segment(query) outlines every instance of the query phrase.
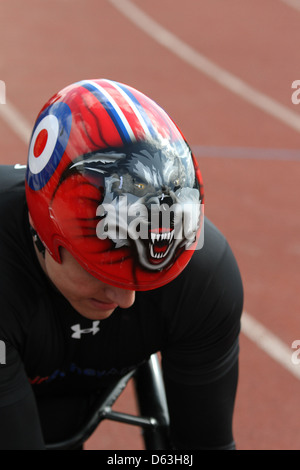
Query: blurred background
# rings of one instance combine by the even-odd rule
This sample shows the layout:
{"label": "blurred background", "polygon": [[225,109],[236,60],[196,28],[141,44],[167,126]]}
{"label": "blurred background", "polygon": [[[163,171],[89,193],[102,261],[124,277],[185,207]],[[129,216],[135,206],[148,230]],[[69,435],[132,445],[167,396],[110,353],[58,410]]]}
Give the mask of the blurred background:
{"label": "blurred background", "polygon": [[[298,397],[300,390],[299,365],[292,363],[292,342],[300,338],[299,266],[300,256],[300,213],[299,208],[300,154],[299,150],[300,110],[292,83],[300,78],[299,44],[300,40],[300,0],[129,0],[0,0],[0,78],[5,84],[6,104],[0,104],[0,164],[26,163],[29,137],[37,114],[45,102],[61,88],[80,79],[109,78],[134,86],[157,101],[178,124],[194,151],[204,178],[206,202],[205,213],[227,236],[239,263],[245,287],[245,311],[241,341],[240,378],[234,420],[234,434],[238,449],[298,449],[300,443]],[[141,449],[140,431],[126,425],[103,423],[87,443],[87,449]],[[130,387],[120,399],[120,407],[125,411],[135,410],[134,396]]]}

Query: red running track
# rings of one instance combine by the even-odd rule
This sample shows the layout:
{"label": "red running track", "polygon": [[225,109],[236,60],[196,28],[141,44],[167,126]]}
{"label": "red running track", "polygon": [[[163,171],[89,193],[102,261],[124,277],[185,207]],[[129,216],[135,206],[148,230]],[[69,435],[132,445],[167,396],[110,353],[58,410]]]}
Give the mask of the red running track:
{"label": "red running track", "polygon": [[[0,3],[0,79],[5,81],[7,101],[15,106],[30,128],[40,107],[50,95],[69,83],[85,78],[107,77],[133,85],[158,101],[175,119],[194,148],[204,177],[206,192],[206,214],[218,225],[228,238],[238,259],[245,285],[245,310],[274,334],[289,348],[294,340],[300,338],[299,298],[300,220],[298,207],[300,171],[299,132],[295,127],[300,114],[300,107],[292,103],[292,82],[300,78],[298,55],[300,11],[281,0],[229,0],[222,2],[215,0],[186,1],[170,0],[145,2],[131,1],[176,38],[195,51],[195,60],[201,55],[246,85],[241,96],[197,66],[176,54],[176,49],[167,49],[129,19],[108,0],[26,0],[12,0]],[[298,410],[299,380],[242,333],[241,340],[240,379],[234,421],[234,433],[238,449],[298,449],[300,444],[298,425]],[[86,449],[138,449],[142,446],[139,431],[125,425],[104,422],[87,443]],[[27,140],[18,133],[17,123],[10,125],[0,117],[0,163],[26,163]],[[130,387],[119,400],[123,411],[135,410],[133,393]],[[280,106],[279,113],[269,104],[267,112],[262,110],[263,96]],[[284,116],[286,110],[294,123],[288,123]],[[253,89],[256,100],[249,102]]]}

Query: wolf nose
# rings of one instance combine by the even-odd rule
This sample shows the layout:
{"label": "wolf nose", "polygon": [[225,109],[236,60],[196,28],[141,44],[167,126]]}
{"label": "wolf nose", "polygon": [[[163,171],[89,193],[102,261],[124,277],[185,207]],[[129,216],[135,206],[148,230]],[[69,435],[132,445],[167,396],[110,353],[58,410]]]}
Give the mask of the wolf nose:
{"label": "wolf nose", "polygon": [[162,193],[161,197],[160,198],[160,205],[169,205],[167,206],[171,207],[174,201],[173,201],[172,197],[168,194]]}

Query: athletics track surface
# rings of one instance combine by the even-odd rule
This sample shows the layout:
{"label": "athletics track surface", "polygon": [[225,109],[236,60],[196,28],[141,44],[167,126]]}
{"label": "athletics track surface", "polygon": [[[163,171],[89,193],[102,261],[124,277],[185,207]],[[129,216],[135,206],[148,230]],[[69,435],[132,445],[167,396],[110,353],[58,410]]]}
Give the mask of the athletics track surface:
{"label": "athletics track surface", "polygon": [[[30,129],[41,106],[51,95],[69,83],[86,78],[109,78],[132,85],[149,95],[162,105],[178,123],[194,150],[204,177],[206,200],[206,213],[228,238],[239,262],[245,286],[245,313],[241,338],[240,379],[234,419],[234,433],[238,449],[298,449],[300,444],[298,395],[300,391],[300,365],[292,363],[292,342],[300,338],[299,266],[300,258],[300,212],[299,208],[300,154],[299,148],[300,126],[300,105],[292,103],[292,83],[300,78],[299,53],[300,33],[300,0],[294,0],[186,0],[117,1],[113,0],[11,0],[7,2],[0,1],[0,79],[6,83],[6,105],[0,105],[0,163],[25,163]],[[138,429],[104,422],[87,443],[86,449],[141,449],[141,442]],[[125,411],[135,410],[132,392],[130,387],[121,398],[118,407]]]}

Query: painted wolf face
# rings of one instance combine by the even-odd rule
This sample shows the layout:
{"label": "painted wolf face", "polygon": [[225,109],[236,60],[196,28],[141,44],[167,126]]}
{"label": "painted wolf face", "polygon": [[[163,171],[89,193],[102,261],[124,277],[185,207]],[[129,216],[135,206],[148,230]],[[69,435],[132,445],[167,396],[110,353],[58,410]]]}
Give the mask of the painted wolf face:
{"label": "painted wolf face", "polygon": [[[126,246],[135,251],[138,261],[147,270],[159,270],[166,267],[173,260],[176,253],[186,249],[195,242],[200,223],[200,189],[195,174],[189,149],[181,156],[168,147],[159,150],[154,146],[142,144],[136,144],[119,149],[112,149],[107,152],[95,152],[85,155],[78,160],[69,165],[62,175],[60,184],[79,175],[86,179],[86,184],[90,184],[99,190],[102,199],[94,202],[98,203],[96,212],[90,220],[95,222],[95,216],[98,221],[94,236],[102,240],[110,239],[116,250]],[[83,224],[87,224],[89,219],[81,219]],[[91,225],[91,234],[93,229]]]}

